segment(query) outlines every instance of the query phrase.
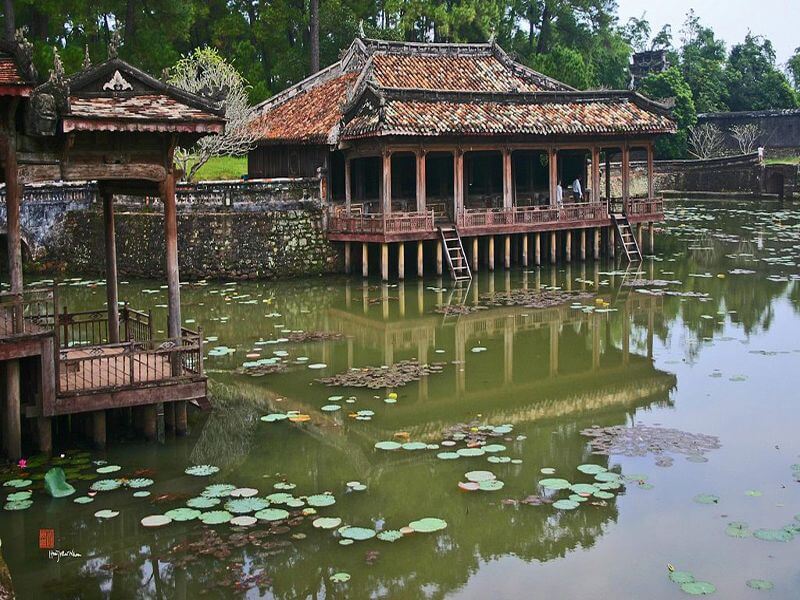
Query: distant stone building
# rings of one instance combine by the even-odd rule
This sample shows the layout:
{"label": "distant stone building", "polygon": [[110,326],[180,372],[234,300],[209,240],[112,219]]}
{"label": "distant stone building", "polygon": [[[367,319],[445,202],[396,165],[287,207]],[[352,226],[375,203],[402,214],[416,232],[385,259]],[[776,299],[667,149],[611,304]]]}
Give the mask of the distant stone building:
{"label": "distant stone building", "polygon": [[800,109],[777,109],[773,110],[730,112],[704,113],[698,115],[698,124],[711,123],[720,128],[725,134],[725,141],[728,148],[738,150],[738,144],[731,134],[732,127],[738,125],[754,124],[761,130],[761,134],[756,144],[765,148],[770,154],[800,154]]}
{"label": "distant stone building", "polygon": [[669,63],[667,59],[666,50],[653,50],[634,53],[632,57],[632,62],[629,68],[631,77],[630,86],[631,90],[637,88],[640,84],[648,75],[660,73],[664,71],[669,67]]}

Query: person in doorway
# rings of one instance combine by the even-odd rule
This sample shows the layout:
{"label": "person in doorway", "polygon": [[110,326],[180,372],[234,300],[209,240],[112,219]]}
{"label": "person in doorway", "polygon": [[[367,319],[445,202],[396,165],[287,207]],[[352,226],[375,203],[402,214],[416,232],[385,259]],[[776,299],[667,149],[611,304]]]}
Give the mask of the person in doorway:
{"label": "person in doorway", "polygon": [[572,184],[572,189],[574,200],[575,202],[581,201],[583,196],[581,184],[580,179],[576,177]]}
{"label": "person in doorway", "polygon": [[560,207],[563,203],[563,190],[560,180],[557,184],[556,189],[556,204]]}

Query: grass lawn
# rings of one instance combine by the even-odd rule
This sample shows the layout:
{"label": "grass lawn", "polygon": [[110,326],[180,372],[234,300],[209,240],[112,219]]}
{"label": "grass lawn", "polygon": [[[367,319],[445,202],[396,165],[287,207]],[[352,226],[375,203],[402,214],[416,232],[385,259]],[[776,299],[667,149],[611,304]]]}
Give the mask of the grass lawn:
{"label": "grass lawn", "polygon": [[201,167],[195,176],[195,181],[212,180],[239,180],[241,176],[247,173],[247,156],[238,157],[222,156],[220,157],[213,157]]}
{"label": "grass lawn", "polygon": [[765,161],[766,164],[800,164],[800,156],[788,156],[786,157],[776,157],[766,158]]}

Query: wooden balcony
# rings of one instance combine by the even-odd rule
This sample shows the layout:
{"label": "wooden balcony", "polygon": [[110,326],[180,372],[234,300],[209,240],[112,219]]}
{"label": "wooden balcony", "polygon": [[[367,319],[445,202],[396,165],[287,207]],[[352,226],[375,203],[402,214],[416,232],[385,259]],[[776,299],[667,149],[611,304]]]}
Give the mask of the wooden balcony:
{"label": "wooden balcony", "polygon": [[520,206],[509,208],[475,209],[466,209],[457,215],[457,226],[461,234],[465,236],[532,232],[557,230],[561,229],[603,226],[609,224],[609,217],[605,205],[597,203],[577,203],[573,204],[564,204],[559,207],[543,206]]}
{"label": "wooden balcony", "polygon": [[394,212],[387,215],[379,214],[347,214],[342,211],[333,211],[329,213],[327,224],[328,238],[335,241],[350,241],[354,240],[370,242],[403,241],[408,240],[435,239],[437,236],[434,209],[423,212]]}
{"label": "wooden balcony", "polygon": [[206,380],[203,370],[203,333],[183,329],[179,338],[154,340],[151,314],[123,306],[120,310],[119,343],[110,343],[108,317],[105,311],[69,312],[66,307],[57,312],[57,288],[38,288],[15,294],[0,294],[0,359],[38,357],[41,361],[41,405],[36,407],[36,412],[45,416],[200,398],[206,395]]}

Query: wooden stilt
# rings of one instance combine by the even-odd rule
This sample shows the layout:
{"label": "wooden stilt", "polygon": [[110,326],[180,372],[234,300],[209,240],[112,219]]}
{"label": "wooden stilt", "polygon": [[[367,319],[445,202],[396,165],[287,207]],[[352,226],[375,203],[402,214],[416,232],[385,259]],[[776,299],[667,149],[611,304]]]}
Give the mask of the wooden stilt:
{"label": "wooden stilt", "polygon": [[398,279],[403,280],[405,277],[405,256],[404,243],[400,242],[398,245]]}
{"label": "wooden stilt", "polygon": [[594,260],[600,260],[600,229],[595,227],[593,231],[594,233],[594,244],[593,242],[594,248]]}
{"label": "wooden stilt", "polygon": [[541,234],[538,232],[534,234],[534,243],[535,265],[541,265]]}
{"label": "wooden stilt", "polygon": [[389,275],[389,245],[386,243],[381,243],[381,279],[384,281],[388,281]]}
{"label": "wooden stilt", "polygon": [[550,260],[551,264],[556,264],[557,260],[557,240],[556,231],[551,231],[550,234]]}
{"label": "wooden stilt", "polygon": [[344,266],[346,275],[351,273],[351,242],[345,240],[344,245]]}
{"label": "wooden stilt", "polygon": [[472,263],[472,269],[473,273],[477,272],[479,268],[479,238],[475,236],[472,240],[472,257],[471,255]]}
{"label": "wooden stilt", "polygon": [[565,230],[565,258],[566,262],[571,262],[572,240],[572,234],[571,230]]}
{"label": "wooden stilt", "polygon": [[437,240],[436,245],[436,275],[441,276],[443,272],[443,249],[441,240]]}
{"label": "wooden stilt", "polygon": [[642,223],[638,223],[636,227],[636,232],[639,248],[643,248],[643,230]]}
{"label": "wooden stilt", "polygon": [[116,343],[120,342],[119,327],[118,286],[116,249],[115,238],[115,223],[113,207],[113,195],[104,191],[103,196],[104,226],[105,232],[105,268],[108,326],[108,343]]}
{"label": "wooden stilt", "polygon": [[616,232],[614,227],[609,227],[608,232],[608,254],[609,258],[614,258],[615,254],[616,246]]}
{"label": "wooden stilt", "polygon": [[178,258],[177,223],[177,212],[175,194],[175,173],[170,171],[162,187],[162,198],[164,206],[164,220],[166,252],[166,270],[168,293],[168,337],[173,338],[179,338],[181,334],[181,324],[180,286]]}
{"label": "wooden stilt", "polygon": [[362,251],[362,275],[365,279],[369,277],[368,243],[363,241],[361,245]]}
{"label": "wooden stilt", "polygon": [[155,404],[142,406],[143,430],[144,437],[149,441],[154,441],[157,436],[157,413]]}
{"label": "wooden stilt", "polygon": [[18,360],[10,360],[6,362],[6,407],[5,422],[6,430],[5,434],[6,444],[6,452],[7,456],[10,461],[17,461],[22,457],[21,440],[21,412],[20,364]]}
{"label": "wooden stilt", "polygon": [[654,252],[654,223],[650,222],[648,225],[649,251],[652,255]]}
{"label": "wooden stilt", "polygon": [[580,257],[582,261],[586,261],[586,229],[581,229],[580,242]]}
{"label": "wooden stilt", "polygon": [[490,271],[494,271],[495,267],[495,243],[494,236],[488,236],[488,267]]}
{"label": "wooden stilt", "polygon": [[523,267],[528,267],[528,243],[529,241],[527,232],[522,235],[522,254],[521,258]]}
{"label": "wooden stilt", "polygon": [[105,449],[107,440],[106,425],[106,414],[105,410],[97,410],[92,413],[92,438],[94,446],[99,449]]}
{"label": "wooden stilt", "polygon": [[39,416],[37,419],[38,439],[38,444],[39,452],[47,456],[52,455],[52,418],[50,417]]}
{"label": "wooden stilt", "polygon": [[164,414],[166,430],[174,432],[175,428],[175,402],[170,402],[165,405],[164,410]]}
{"label": "wooden stilt", "polygon": [[511,266],[511,236],[506,234],[504,241],[504,265],[505,269],[509,269]]}
{"label": "wooden stilt", "polygon": [[418,240],[417,243],[417,273],[418,277],[424,277],[424,244],[422,240]]}
{"label": "wooden stilt", "polygon": [[175,407],[175,433],[179,436],[183,436],[187,434],[188,430],[188,413],[187,415],[188,405],[187,401],[180,401],[173,403]]}

